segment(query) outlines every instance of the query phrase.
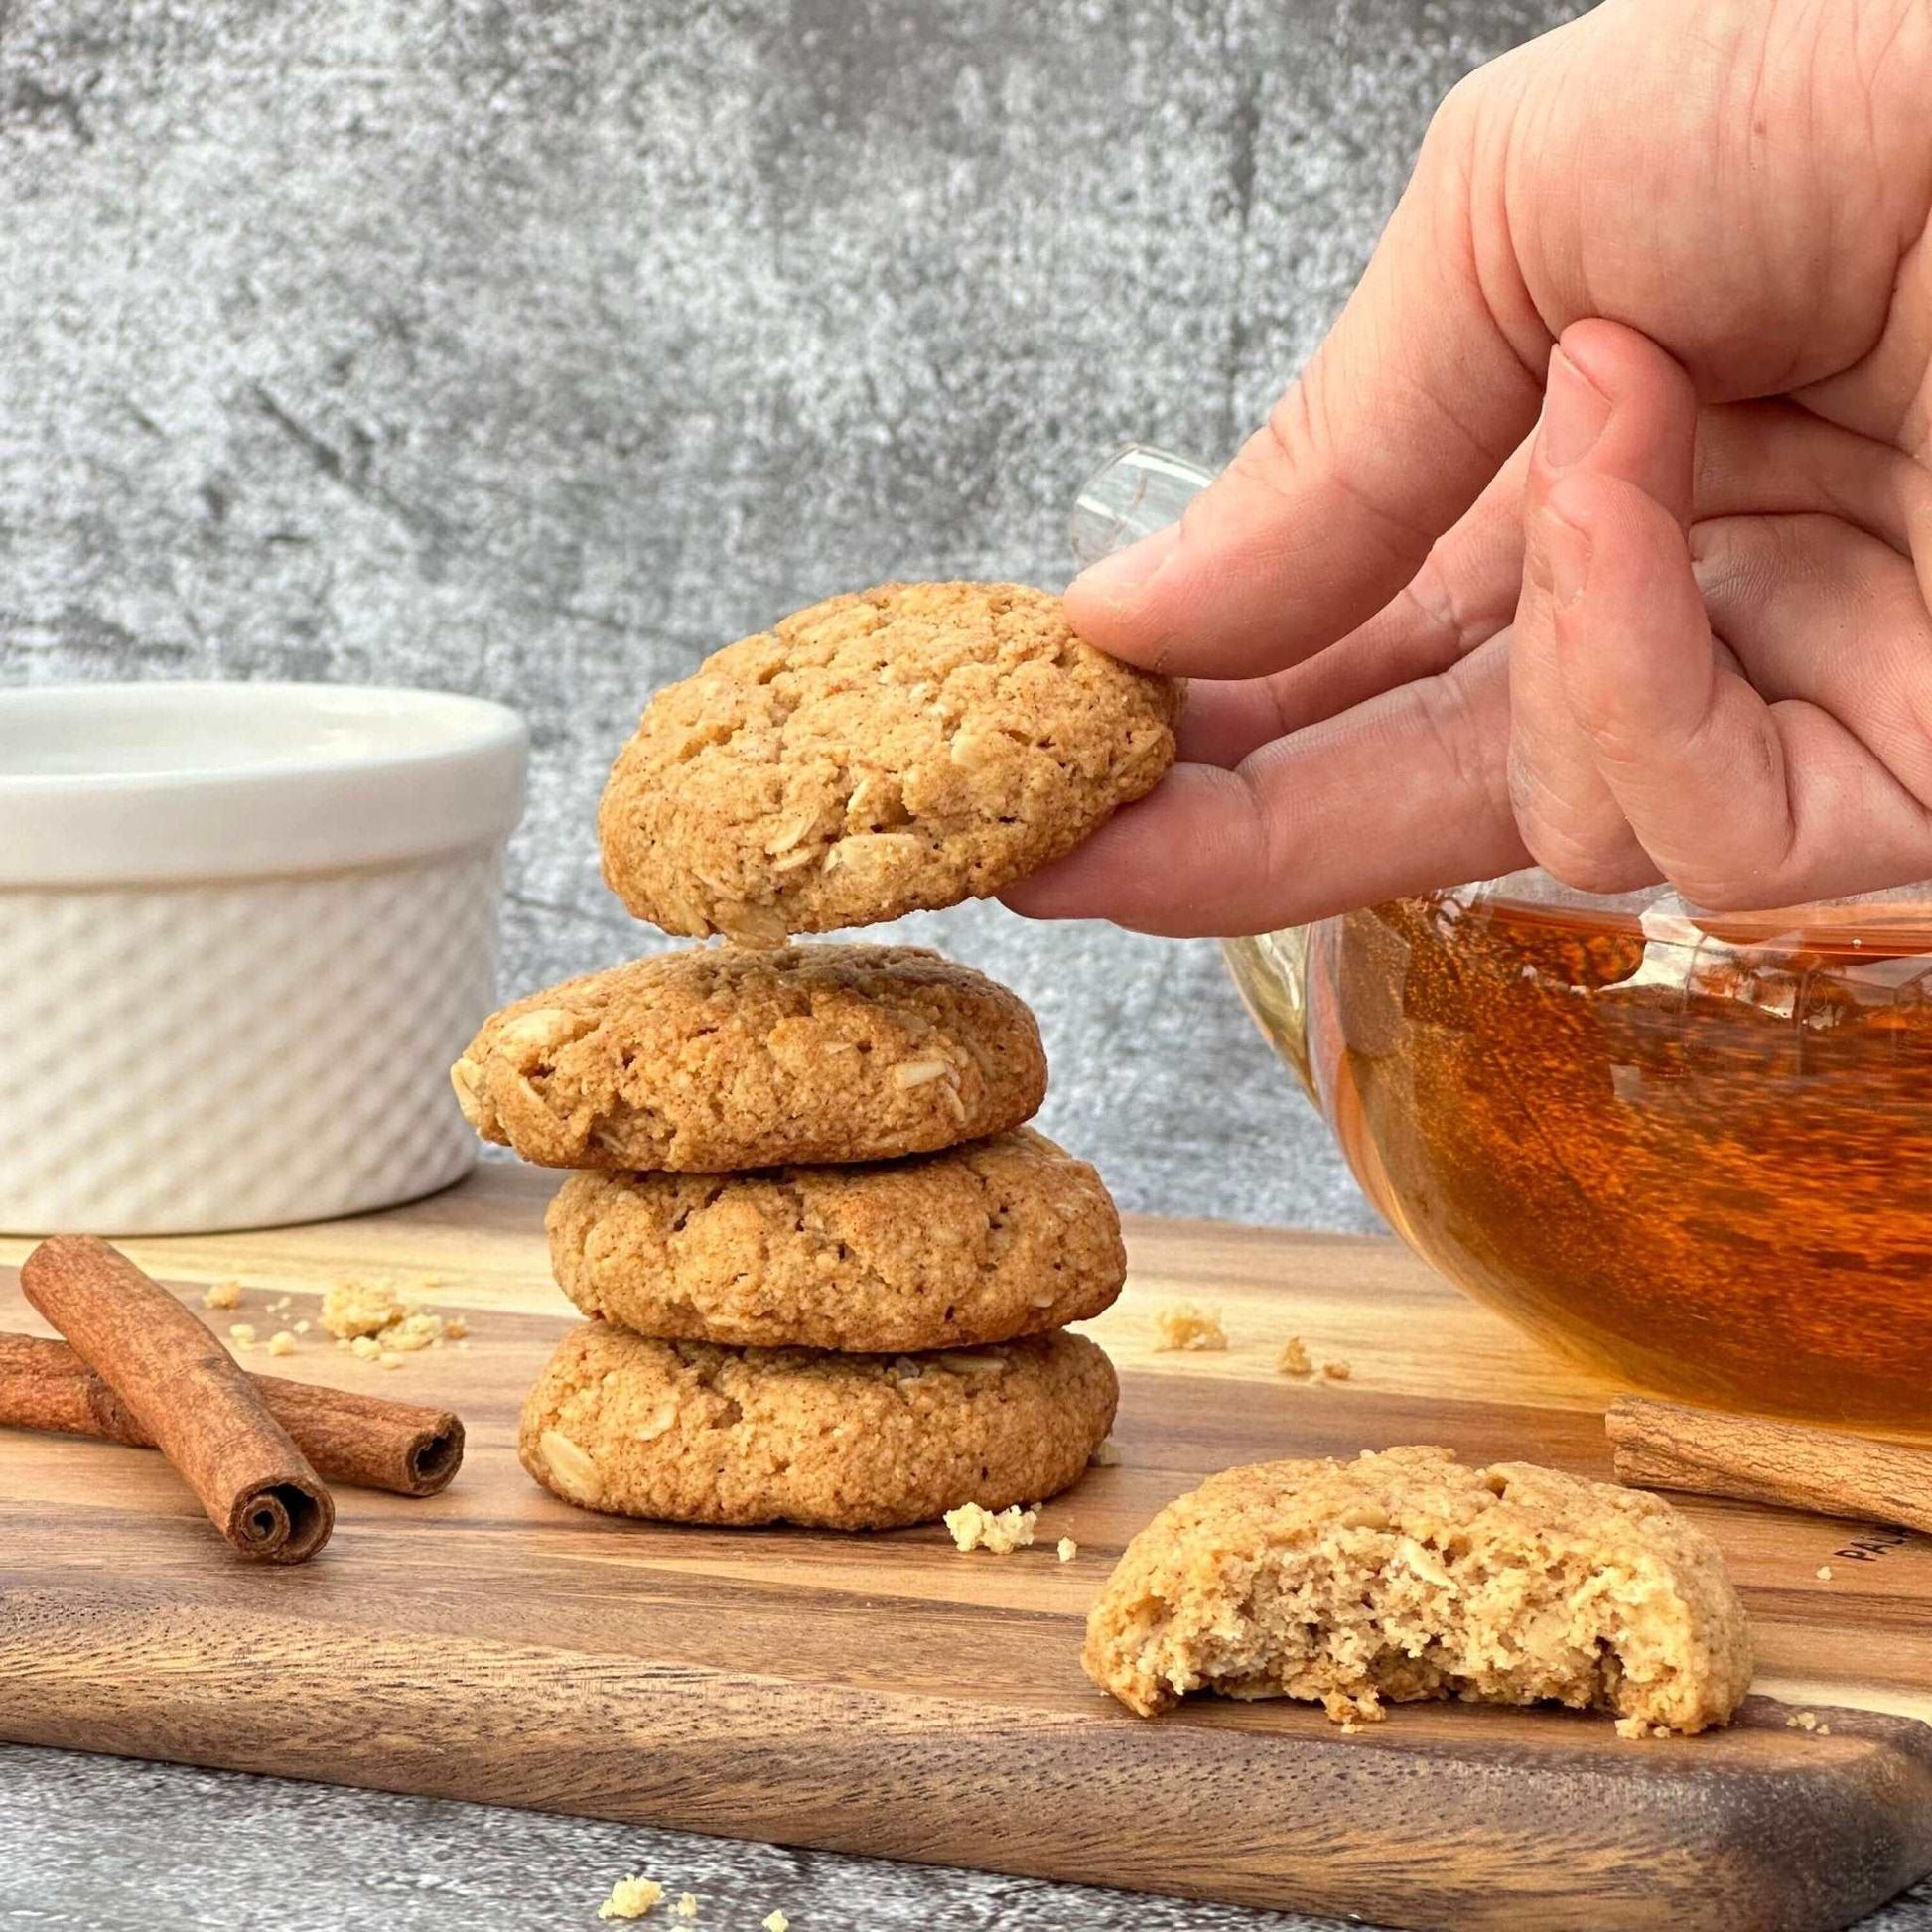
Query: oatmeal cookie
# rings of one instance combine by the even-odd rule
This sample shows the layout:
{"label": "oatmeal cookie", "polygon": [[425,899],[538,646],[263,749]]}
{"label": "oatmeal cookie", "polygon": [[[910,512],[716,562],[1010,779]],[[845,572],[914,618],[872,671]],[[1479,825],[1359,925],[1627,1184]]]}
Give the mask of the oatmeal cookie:
{"label": "oatmeal cookie", "polygon": [[1747,1693],[1751,1642],[1742,1608],[1712,1540],[1658,1497],[1520,1462],[1466,1468],[1447,1449],[1416,1447],[1363,1454],[1357,1461],[1282,1461],[1226,1470],[1170,1505],[1129,1545],[1089,1619],[1083,1662],[1093,1680],[1144,1717],[1200,1688],[1244,1698],[1319,1699],[1336,1720],[1379,1716],[1381,1702],[1441,1698],[1513,1705],[1547,1700],[1615,1712],[1629,1725],[1691,1733],[1726,1722]]}
{"label": "oatmeal cookie", "polygon": [[1124,1280],[1126,1260],[1117,1212],[1096,1172],[1030,1128],[900,1163],[792,1168],[743,1175],[579,1173],[564,1184],[546,1217],[556,1279],[582,1311],[657,1337],[892,1353],[1002,1341],[1092,1317],[1113,1303]]}
{"label": "oatmeal cookie", "polygon": [[741,1526],[779,1522],[840,1529],[879,1529],[936,1520],[968,1501],[993,1510],[1049,1496],[1074,1482],[1111,1424],[1118,1394],[1114,1371],[1103,1351],[1085,1338],[1060,1332],[973,1350],[895,1356],[728,1348],[708,1343],[646,1339],[605,1322],[590,1322],[566,1335],[523,1407],[519,1449],[524,1466],[539,1483],[584,1508],[657,1519]]}
{"label": "oatmeal cookie", "polygon": [[1111,659],[1073,634],[1056,596],[1012,584],[899,584],[833,598],[713,655],[692,677],[656,693],[611,774],[599,815],[606,878],[631,911],[671,932],[772,944],[789,934],[866,925],[991,894],[1078,845],[1118,808],[1148,792],[1173,761],[1178,687]]}
{"label": "oatmeal cookie", "polygon": [[1036,1111],[1045,1091],[1046,1063],[1033,1017],[1020,998],[981,975],[922,949],[821,944],[755,954],[714,947],[661,954],[570,981],[518,1001],[488,1019],[451,1072],[462,1111],[484,1139],[509,1145],[527,1162],[556,1167],[713,1172],[786,1164],[880,1160],[936,1150],[1017,1127]]}

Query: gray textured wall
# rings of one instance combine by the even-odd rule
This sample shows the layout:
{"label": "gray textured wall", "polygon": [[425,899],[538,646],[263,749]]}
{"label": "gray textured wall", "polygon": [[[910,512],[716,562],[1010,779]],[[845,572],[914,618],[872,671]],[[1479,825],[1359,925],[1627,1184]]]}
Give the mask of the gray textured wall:
{"label": "gray textured wall", "polygon": [[[531,814],[514,848],[506,978],[517,989],[622,956],[641,941],[598,881],[591,817],[602,772],[647,691],[714,647],[820,594],[897,575],[1064,580],[1063,505],[1094,459],[1134,435],[1218,460],[1259,416],[1340,303],[1397,192],[1431,105],[1465,68],[1577,9],[1556,0],[793,0],[791,4],[466,0],[0,0],[0,677],[299,676],[447,685],[507,700],[529,715],[537,747]],[[1056,1071],[1047,1126],[1099,1160],[1129,1206],[1360,1226],[1368,1217],[1325,1138],[1240,1015],[1213,953],[1090,928],[1038,928],[979,906],[909,925],[1017,985],[1040,1010]]]}

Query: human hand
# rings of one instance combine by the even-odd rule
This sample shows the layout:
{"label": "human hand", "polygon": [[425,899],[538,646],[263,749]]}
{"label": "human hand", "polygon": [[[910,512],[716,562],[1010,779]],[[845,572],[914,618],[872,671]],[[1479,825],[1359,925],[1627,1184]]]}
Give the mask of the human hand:
{"label": "human hand", "polygon": [[1127,660],[1190,677],[1176,769],[1076,853],[1008,893],[1017,909],[1175,933],[1250,933],[1537,862],[1577,889],[1612,893],[1668,878],[1694,903],[1721,910],[1789,904],[1932,876],[1932,0],[1613,0],[1469,76],[1437,113],[1409,187],[1345,313],[1261,430],[1175,525],[1093,567],[1067,590],[1079,632]]}

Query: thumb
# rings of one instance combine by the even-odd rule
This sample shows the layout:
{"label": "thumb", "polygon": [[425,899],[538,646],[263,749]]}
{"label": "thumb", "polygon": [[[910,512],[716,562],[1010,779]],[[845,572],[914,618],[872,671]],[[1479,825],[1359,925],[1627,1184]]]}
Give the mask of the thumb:
{"label": "thumb", "polygon": [[[1329,334],[1261,429],[1176,524],[1091,567],[1066,592],[1067,614],[1078,631],[1103,649],[1149,668],[1226,678],[1277,671],[1335,641],[1390,601],[1417,572],[1435,540],[1466,509],[1536,421],[1549,337],[1521,286],[1496,186],[1478,193],[1512,96],[1494,68],[1453,93],[1434,121],[1411,182],[1359,285]],[[1503,285],[1521,353],[1498,317],[1490,289]]]}

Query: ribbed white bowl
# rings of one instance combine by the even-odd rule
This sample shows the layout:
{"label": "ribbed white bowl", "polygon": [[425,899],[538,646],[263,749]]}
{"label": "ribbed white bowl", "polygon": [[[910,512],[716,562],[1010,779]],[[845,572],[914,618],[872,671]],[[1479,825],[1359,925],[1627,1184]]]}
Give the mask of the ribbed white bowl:
{"label": "ribbed white bowl", "polygon": [[370,1209],[431,1192],[467,1172],[477,1147],[450,1094],[447,1069],[492,1002],[501,848],[521,812],[527,735],[514,713],[483,701],[440,693],[297,685],[154,684],[0,690],[0,1228],[10,1232],[173,1233],[275,1224]]}

